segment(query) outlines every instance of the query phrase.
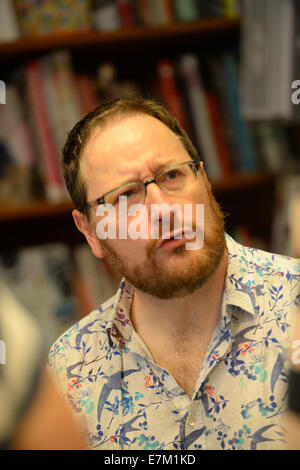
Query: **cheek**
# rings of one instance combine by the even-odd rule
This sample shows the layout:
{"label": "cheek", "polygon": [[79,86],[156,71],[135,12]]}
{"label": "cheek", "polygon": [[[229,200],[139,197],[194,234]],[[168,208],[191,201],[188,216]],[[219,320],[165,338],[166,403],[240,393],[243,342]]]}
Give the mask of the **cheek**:
{"label": "cheek", "polygon": [[133,259],[135,260],[139,260],[143,259],[145,255],[146,247],[147,240],[143,240],[139,239],[135,240],[129,239],[119,239],[109,240],[109,239],[101,241],[101,245],[103,244],[108,250],[112,250],[115,254],[115,255],[120,257],[123,261],[128,262]]}

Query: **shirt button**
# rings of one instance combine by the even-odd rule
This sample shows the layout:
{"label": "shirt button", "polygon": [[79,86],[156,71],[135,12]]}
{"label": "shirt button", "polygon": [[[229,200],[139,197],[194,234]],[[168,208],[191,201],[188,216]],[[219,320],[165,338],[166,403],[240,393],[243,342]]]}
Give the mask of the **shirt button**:
{"label": "shirt button", "polygon": [[187,419],[187,424],[192,427],[195,425],[196,421],[195,416],[193,415],[189,415]]}

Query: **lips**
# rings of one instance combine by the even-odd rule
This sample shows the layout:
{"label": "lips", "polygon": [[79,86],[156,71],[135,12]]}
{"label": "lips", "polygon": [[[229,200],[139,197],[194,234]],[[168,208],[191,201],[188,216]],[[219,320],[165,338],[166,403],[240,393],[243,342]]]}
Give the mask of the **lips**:
{"label": "lips", "polygon": [[[180,246],[184,244],[188,241],[191,241],[186,239],[184,233],[188,231],[182,229],[168,233],[165,233],[164,236],[168,236],[168,238],[160,238],[156,246],[156,249],[160,249],[160,248],[168,250],[170,250]],[[180,234],[179,238],[175,238],[175,236]]]}

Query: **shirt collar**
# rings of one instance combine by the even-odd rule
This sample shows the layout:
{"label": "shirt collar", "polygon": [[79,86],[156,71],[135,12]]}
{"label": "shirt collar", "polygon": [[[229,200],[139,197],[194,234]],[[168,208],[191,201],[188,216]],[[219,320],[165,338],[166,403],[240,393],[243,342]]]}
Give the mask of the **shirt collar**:
{"label": "shirt collar", "polygon": [[253,250],[255,249],[245,247],[235,241],[227,234],[225,234],[225,238],[228,252],[228,261],[225,285],[224,300],[227,305],[240,308],[252,315],[256,315],[256,297],[259,292],[260,285],[257,285],[257,277],[253,265]]}
{"label": "shirt collar", "polygon": [[[251,267],[251,249],[245,247],[235,241],[227,234],[225,235],[226,244],[228,252],[228,262],[223,301],[223,315],[226,313],[228,304],[237,310],[241,309],[252,315],[256,315],[256,284],[254,271]],[[124,277],[120,283],[111,311],[107,325],[106,330],[109,340],[112,345],[116,342],[122,348],[126,348],[126,343],[130,338],[132,334],[133,328],[130,318],[130,312],[134,291],[134,287]]]}

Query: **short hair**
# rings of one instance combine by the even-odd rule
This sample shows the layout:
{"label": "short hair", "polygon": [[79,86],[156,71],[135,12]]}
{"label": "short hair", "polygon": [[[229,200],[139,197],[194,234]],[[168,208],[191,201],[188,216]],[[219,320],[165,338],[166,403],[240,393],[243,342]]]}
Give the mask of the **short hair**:
{"label": "short hair", "polygon": [[87,200],[87,195],[86,184],[80,171],[80,158],[91,134],[94,129],[104,125],[110,120],[125,115],[144,114],[149,115],[159,120],[167,126],[175,135],[179,137],[192,160],[198,162],[200,159],[197,151],[186,133],[181,127],[177,119],[161,104],[153,99],[138,97],[116,99],[98,106],[79,121],[68,134],[67,140],[63,148],[62,168],[67,188],[71,197],[74,207],[89,218],[89,206]]}

